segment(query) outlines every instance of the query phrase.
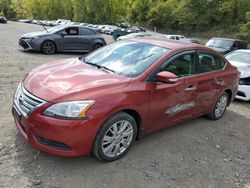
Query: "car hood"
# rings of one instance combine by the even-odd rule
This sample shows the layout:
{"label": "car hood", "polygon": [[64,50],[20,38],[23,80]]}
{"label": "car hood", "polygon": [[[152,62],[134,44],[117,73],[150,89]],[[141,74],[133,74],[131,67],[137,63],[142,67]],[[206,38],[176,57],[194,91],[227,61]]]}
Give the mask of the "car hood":
{"label": "car hood", "polygon": [[242,72],[241,73],[240,79],[241,78],[243,78],[250,77],[250,64],[240,62],[234,61],[230,61],[230,62],[233,66],[237,67],[238,71]]}
{"label": "car hood", "polygon": [[[23,80],[24,86],[29,92],[38,97],[47,101],[61,100],[59,99],[63,97],[63,100],[77,100],[89,98],[99,94],[100,95],[104,93],[118,88],[125,87],[129,82],[131,78],[121,76],[111,73],[106,72],[99,70],[92,66],[84,63],[77,58],[69,59],[61,60],[42,65],[32,70]],[[79,99],[79,95],[82,97]]]}
{"label": "car hood", "polygon": [[47,34],[50,34],[45,31],[41,31],[39,32],[35,32],[27,33],[21,36],[21,38],[34,38],[35,37],[49,35]]}

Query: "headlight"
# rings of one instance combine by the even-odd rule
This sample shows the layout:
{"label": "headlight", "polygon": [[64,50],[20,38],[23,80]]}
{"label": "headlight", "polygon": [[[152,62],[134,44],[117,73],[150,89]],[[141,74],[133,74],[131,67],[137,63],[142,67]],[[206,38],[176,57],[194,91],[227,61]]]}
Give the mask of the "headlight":
{"label": "headlight", "polygon": [[84,101],[75,101],[58,103],[51,106],[46,109],[43,113],[45,115],[58,118],[69,119],[82,119],[86,118],[86,113],[89,108],[94,104],[94,101],[92,100],[88,100]]}
{"label": "headlight", "polygon": [[32,41],[40,38],[40,36],[36,36],[36,37],[31,38]]}

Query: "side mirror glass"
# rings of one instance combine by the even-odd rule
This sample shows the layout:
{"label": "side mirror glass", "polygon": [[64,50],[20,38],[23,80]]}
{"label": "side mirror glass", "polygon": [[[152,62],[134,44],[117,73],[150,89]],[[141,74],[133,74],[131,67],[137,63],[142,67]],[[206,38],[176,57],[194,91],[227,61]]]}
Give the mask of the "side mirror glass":
{"label": "side mirror glass", "polygon": [[176,83],[178,80],[177,76],[174,74],[170,72],[164,71],[160,72],[156,75],[156,81],[167,83],[172,84]]}

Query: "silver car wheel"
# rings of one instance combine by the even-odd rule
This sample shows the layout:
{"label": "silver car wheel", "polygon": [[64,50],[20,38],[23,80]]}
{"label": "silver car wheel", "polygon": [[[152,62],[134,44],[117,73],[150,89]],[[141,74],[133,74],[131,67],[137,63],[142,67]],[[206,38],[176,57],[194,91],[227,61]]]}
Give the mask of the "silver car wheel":
{"label": "silver car wheel", "polygon": [[43,52],[46,54],[53,54],[55,52],[55,48],[56,48],[54,43],[49,41],[47,43],[46,41],[43,45]]}
{"label": "silver car wheel", "polygon": [[125,120],[123,120],[115,123],[108,129],[104,135],[102,142],[102,148],[103,154],[107,156],[108,157],[115,157],[120,155],[124,153],[131,143],[133,136],[134,132],[133,127],[131,123]]}
{"label": "silver car wheel", "polygon": [[215,116],[216,118],[220,118],[222,116],[226,109],[228,102],[228,97],[226,95],[222,95],[219,99],[216,105],[215,110]]}

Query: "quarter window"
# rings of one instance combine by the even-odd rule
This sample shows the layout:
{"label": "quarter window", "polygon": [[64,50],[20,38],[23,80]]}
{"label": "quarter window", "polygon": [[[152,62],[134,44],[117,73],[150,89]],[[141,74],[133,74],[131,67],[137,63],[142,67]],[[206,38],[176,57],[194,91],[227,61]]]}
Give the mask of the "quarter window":
{"label": "quarter window", "polygon": [[174,73],[175,75],[179,77],[183,77],[190,76],[195,74],[195,53],[192,53],[188,54],[184,54],[179,56],[167,64],[166,67],[161,71],[166,71]]}

